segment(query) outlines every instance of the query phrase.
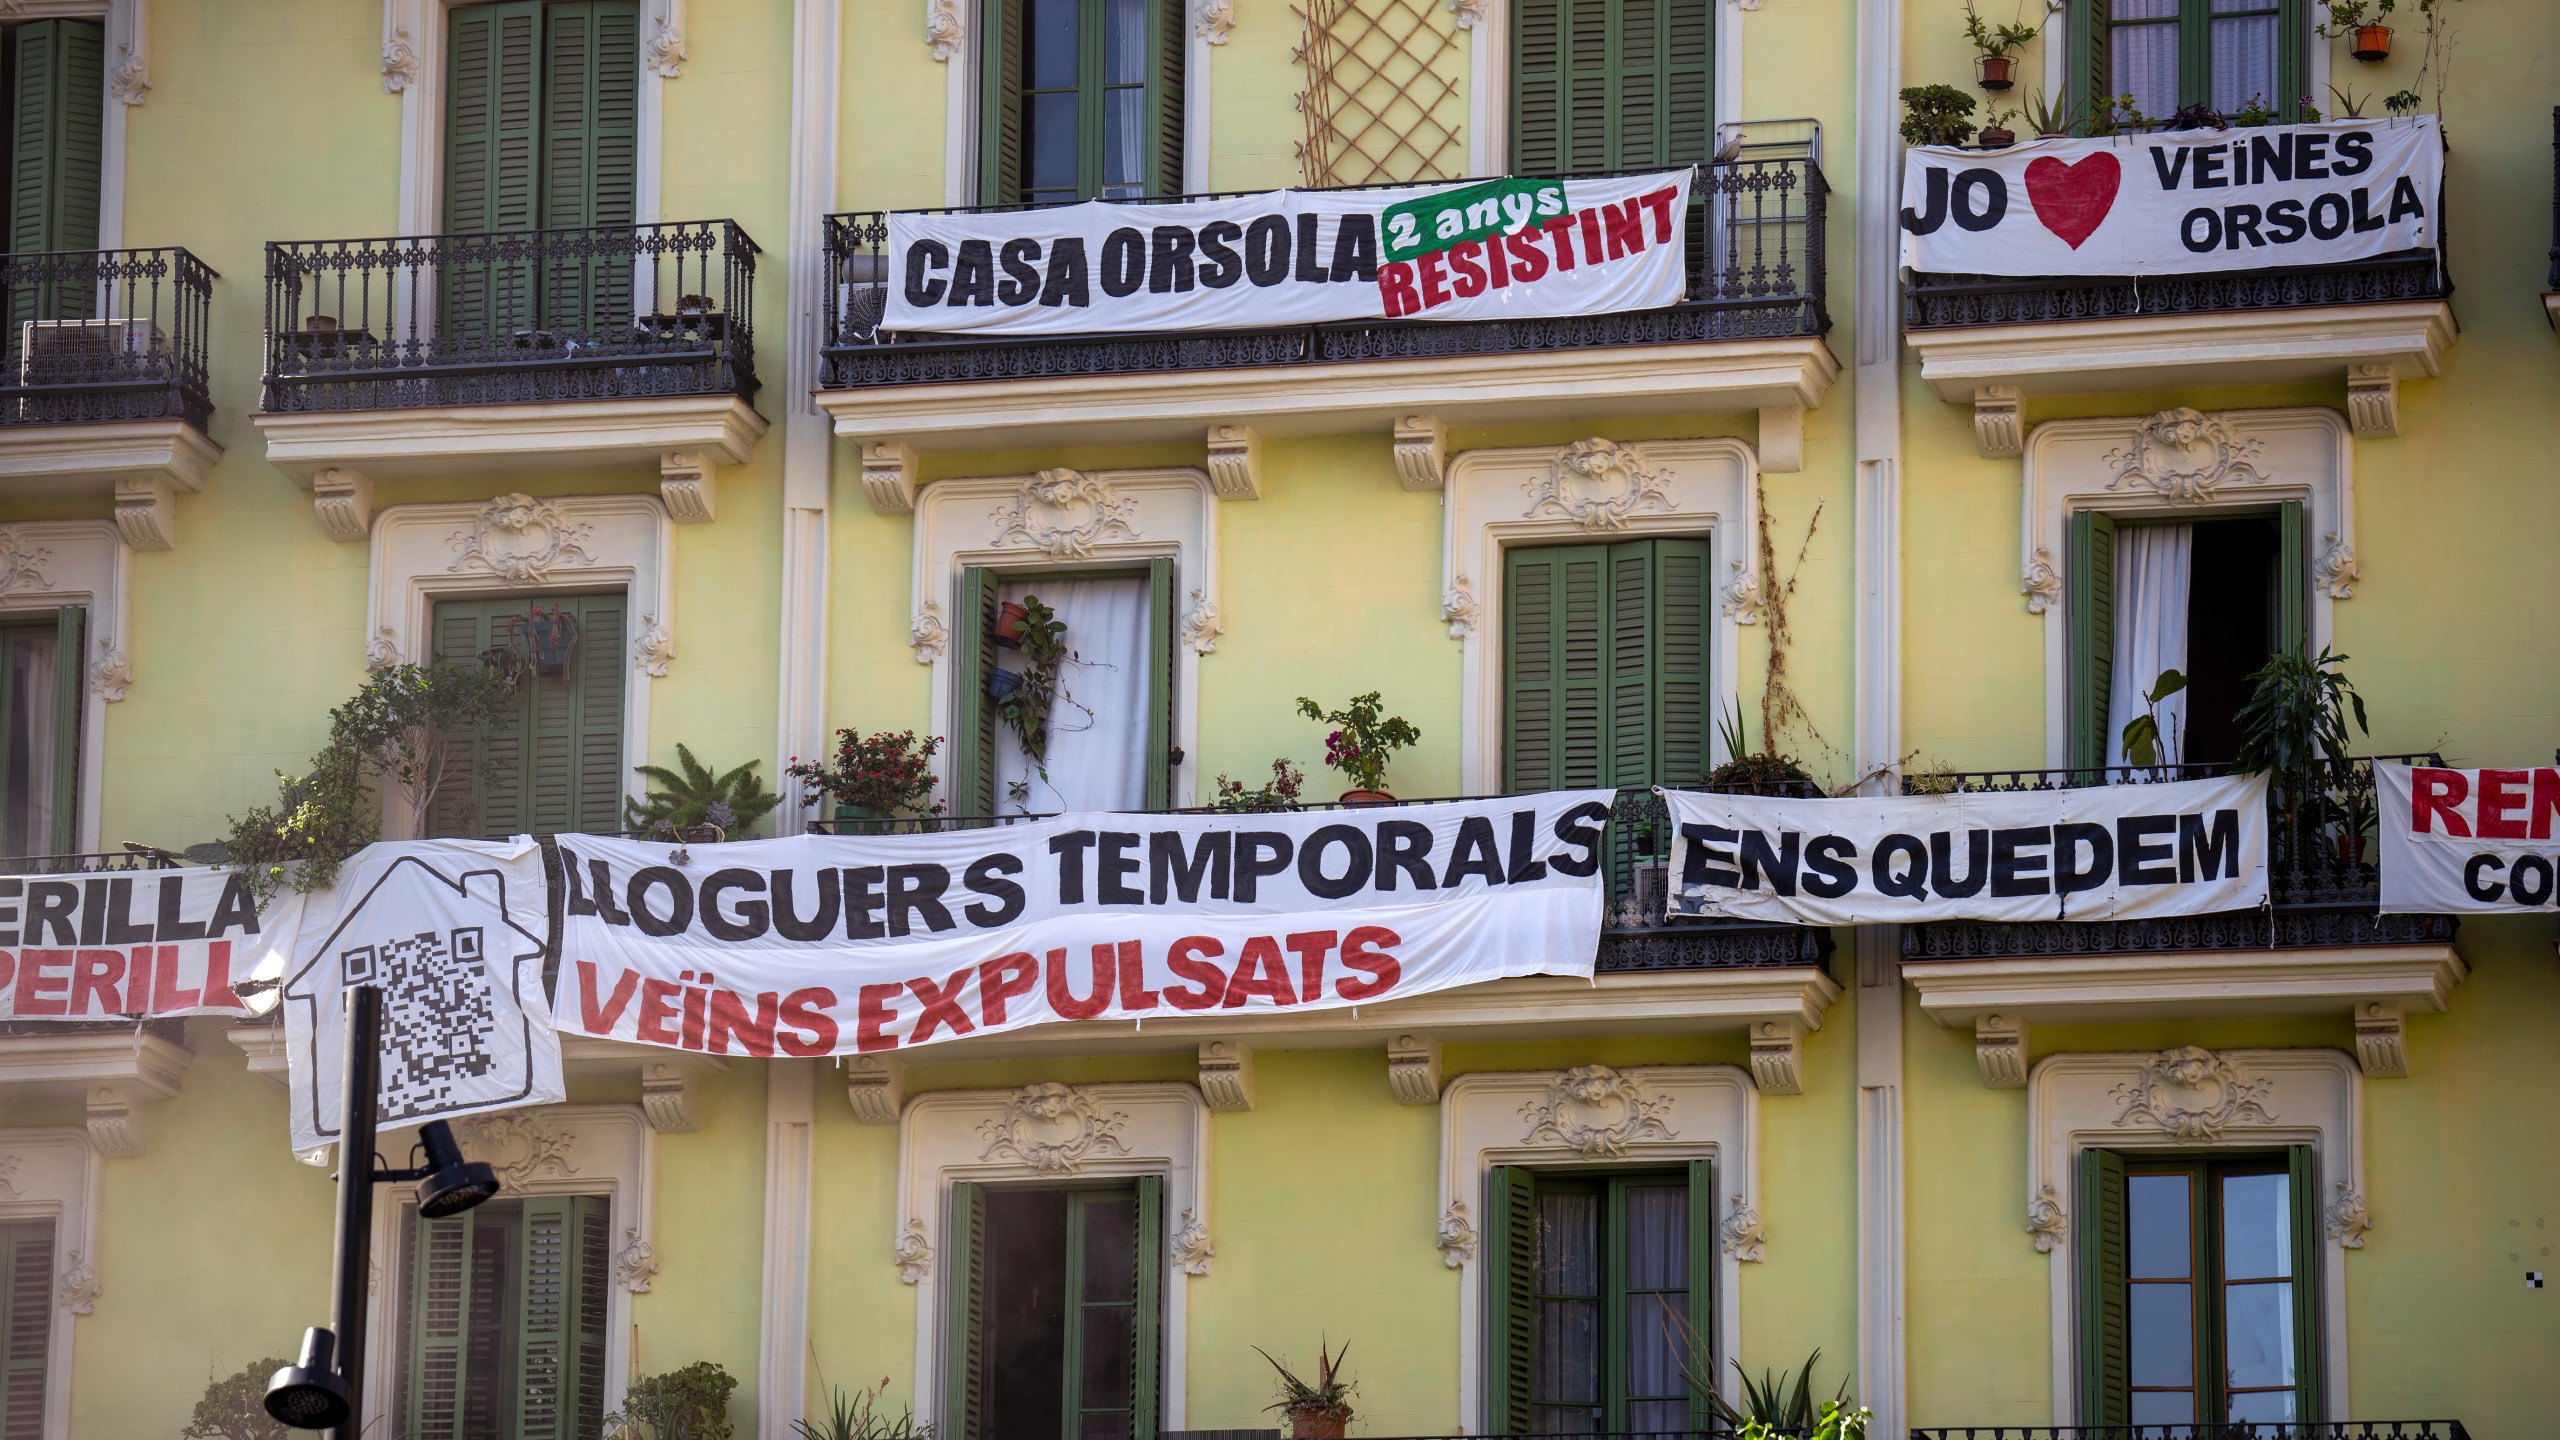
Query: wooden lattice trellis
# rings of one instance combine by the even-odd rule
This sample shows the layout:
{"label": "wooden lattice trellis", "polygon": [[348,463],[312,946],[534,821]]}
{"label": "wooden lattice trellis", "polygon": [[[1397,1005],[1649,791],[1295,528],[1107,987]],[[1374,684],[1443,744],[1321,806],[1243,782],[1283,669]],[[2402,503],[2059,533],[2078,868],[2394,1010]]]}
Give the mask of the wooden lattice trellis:
{"label": "wooden lattice trellis", "polygon": [[1465,43],[1441,0],[1305,0],[1291,8],[1303,21],[1303,39],[1295,54],[1304,68],[1304,87],[1296,102],[1306,130],[1298,150],[1304,184],[1318,186],[1454,179],[1466,173],[1466,155],[1461,133]]}

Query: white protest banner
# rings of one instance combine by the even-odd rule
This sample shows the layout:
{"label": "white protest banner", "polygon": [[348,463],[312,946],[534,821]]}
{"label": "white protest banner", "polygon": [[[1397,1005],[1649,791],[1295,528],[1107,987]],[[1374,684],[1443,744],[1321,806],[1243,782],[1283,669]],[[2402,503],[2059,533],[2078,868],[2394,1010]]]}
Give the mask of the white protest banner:
{"label": "white protest banner", "polygon": [[300,919],[301,896],[281,894],[262,911],[244,884],[225,869],[178,868],[165,870],[0,878],[0,1018],[90,1020],[264,1011],[234,990],[259,972],[271,943],[289,941]]}
{"label": "white protest banner", "polygon": [[387,1128],[566,1099],[558,1048],[543,983],[550,904],[539,846],[528,837],[506,842],[427,841],[374,844],[346,863],[333,889],[310,896],[283,980],[293,1147],[301,1153],[336,1141],[343,1113],[344,990],[350,986],[375,986],[384,993],[384,1021],[378,1123]]}
{"label": "white protest banner", "polygon": [[1902,265],[1911,272],[2013,276],[2131,276],[2333,264],[2437,247],[2443,148],[2435,116],[2222,130],[2183,130],[2084,140],[2042,139],[1995,151],[1914,147],[1905,158]]}
{"label": "white protest banner", "polygon": [[1512,975],[1591,975],[1604,903],[1600,845],[1612,792],[1590,790],[1491,800],[1271,815],[1073,815],[1010,826],[884,838],[812,836],[691,848],[586,836],[561,836],[565,920],[555,1022],[561,1031],[725,1055],[879,1053],[1055,1021],[1313,1010],[1379,1002]]}
{"label": "white protest banner", "polygon": [[2016,922],[2132,919],[2256,908],[2267,900],[2266,779],[2252,776],[2147,784],[1886,798],[1800,799],[1663,791],[1676,830],[1670,859],[1669,914],[1827,925],[1972,919]]}
{"label": "white protest banner", "polygon": [[1645,175],[1583,180],[1490,179],[1448,186],[1352,191],[1277,191],[1239,198],[1158,204],[1098,201],[1001,213],[893,213],[888,220],[886,331],[1038,334],[1223,329],[1382,319],[1485,320],[1597,314],[1669,306],[1686,294],[1685,230],[1693,168]]}
{"label": "white protest banner", "polygon": [[2555,821],[2560,821],[2560,767],[2458,769],[2377,762],[2372,766],[2376,782],[2380,908],[2382,913],[2549,913],[2560,905],[2560,836],[2555,836]]}

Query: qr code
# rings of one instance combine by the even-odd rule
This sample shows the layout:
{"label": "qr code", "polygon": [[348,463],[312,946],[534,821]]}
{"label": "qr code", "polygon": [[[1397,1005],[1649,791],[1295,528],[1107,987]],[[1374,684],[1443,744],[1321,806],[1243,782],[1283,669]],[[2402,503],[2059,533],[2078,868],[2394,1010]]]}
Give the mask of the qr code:
{"label": "qr code", "polygon": [[455,1085],[490,1075],[498,1060],[484,1040],[495,1027],[494,999],[483,961],[483,929],[475,926],[454,929],[445,936],[430,932],[350,949],[340,955],[345,984],[377,986],[384,996],[385,1026],[381,1097],[384,1115],[429,1115],[455,1102]]}

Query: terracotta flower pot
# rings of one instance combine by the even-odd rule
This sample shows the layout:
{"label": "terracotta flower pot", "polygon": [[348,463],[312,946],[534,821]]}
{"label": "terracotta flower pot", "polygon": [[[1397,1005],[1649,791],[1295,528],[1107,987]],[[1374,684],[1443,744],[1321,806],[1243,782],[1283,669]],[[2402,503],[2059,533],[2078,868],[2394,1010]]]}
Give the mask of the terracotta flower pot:
{"label": "terracotta flower pot", "polygon": [[2369,837],[2359,834],[2340,834],[2334,837],[2336,851],[2340,862],[2349,865],[2362,865]]}
{"label": "terracotta flower pot", "polygon": [[2007,129],[1994,127],[1982,130],[1979,135],[1979,142],[1983,149],[2006,149],[2017,143],[2015,133]]}
{"label": "terracotta flower pot", "polygon": [[2352,57],[2363,62],[2379,62],[2389,57],[2393,32],[2391,27],[2380,25],[2360,25],[2355,28],[2350,51]]}
{"label": "terracotta flower pot", "polygon": [[1018,648],[1028,621],[1028,612],[1024,606],[1015,602],[1003,602],[994,626],[993,639],[998,646],[1006,648]]}
{"label": "terracotta flower pot", "polygon": [[[1396,798],[1391,793],[1372,789],[1354,788],[1341,793],[1338,802],[1346,806],[1365,807],[1395,804]],[[1333,1433],[1339,1435],[1338,1427]]]}
{"label": "terracotta flower pot", "polygon": [[2015,59],[2009,56],[1982,55],[1978,60],[1978,86],[1987,91],[2003,91],[2013,86]]}
{"label": "terracotta flower pot", "polygon": [[1347,1407],[1295,1410],[1286,1411],[1292,1440],[1342,1440],[1351,1413]]}

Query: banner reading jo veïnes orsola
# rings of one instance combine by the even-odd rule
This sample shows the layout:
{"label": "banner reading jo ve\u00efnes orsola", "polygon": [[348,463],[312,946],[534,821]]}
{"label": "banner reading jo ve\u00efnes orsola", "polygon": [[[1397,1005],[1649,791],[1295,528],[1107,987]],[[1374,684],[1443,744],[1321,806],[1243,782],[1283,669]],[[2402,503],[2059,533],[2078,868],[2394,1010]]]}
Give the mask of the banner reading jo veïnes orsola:
{"label": "banner reading jo ve\u00efnes orsola", "polygon": [[554,1005],[558,1030],[716,1054],[805,1056],[888,1051],[1058,1021],[1344,1008],[1522,974],[1591,975],[1604,902],[1600,843],[1613,792],[1589,791],[1399,807],[1266,815],[1081,814],[999,827],[881,838],[812,835],[693,848],[579,835],[561,837],[563,952]]}
{"label": "banner reading jo ve\u00efnes orsola", "polygon": [[1675,826],[1670,882],[1672,915],[1741,918],[1819,925],[1970,919],[2011,922],[2130,919],[2257,908],[2267,900],[2266,779],[2250,776],[2148,784],[1886,798],[1796,799],[1664,791]]}

